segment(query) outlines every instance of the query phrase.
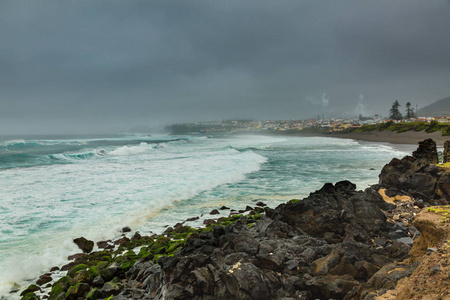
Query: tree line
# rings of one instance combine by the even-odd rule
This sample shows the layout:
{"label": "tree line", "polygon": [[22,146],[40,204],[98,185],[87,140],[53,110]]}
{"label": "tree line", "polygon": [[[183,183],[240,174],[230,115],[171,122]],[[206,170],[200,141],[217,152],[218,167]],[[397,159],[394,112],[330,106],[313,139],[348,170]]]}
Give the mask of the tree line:
{"label": "tree line", "polygon": [[[390,110],[389,118],[395,120],[402,120],[403,118],[403,116],[399,109],[400,105],[401,106],[398,101],[399,100],[395,100]],[[411,103],[409,102],[406,103],[406,108],[405,113],[406,111],[405,118],[405,119],[409,119],[417,117],[416,116],[416,112],[415,114],[414,108],[411,107]]]}

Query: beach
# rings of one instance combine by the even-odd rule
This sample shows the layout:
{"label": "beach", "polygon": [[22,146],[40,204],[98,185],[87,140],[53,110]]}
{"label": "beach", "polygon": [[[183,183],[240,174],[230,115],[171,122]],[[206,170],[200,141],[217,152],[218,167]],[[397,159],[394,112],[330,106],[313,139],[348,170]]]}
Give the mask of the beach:
{"label": "beach", "polygon": [[326,136],[338,138],[351,139],[363,141],[377,142],[381,142],[395,144],[404,144],[417,145],[419,142],[429,138],[433,139],[436,143],[438,147],[443,147],[445,141],[450,140],[450,136],[442,136],[441,131],[430,133],[423,131],[415,132],[417,131],[409,131],[401,133],[394,132],[390,131],[379,131],[375,130],[373,131],[362,132],[354,133],[334,133]]}

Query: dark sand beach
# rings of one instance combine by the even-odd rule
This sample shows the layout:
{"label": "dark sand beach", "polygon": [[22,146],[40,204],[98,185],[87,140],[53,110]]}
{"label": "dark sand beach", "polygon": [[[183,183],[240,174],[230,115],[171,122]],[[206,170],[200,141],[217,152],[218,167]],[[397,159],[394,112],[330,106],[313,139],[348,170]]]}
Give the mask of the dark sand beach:
{"label": "dark sand beach", "polygon": [[443,147],[445,141],[450,140],[450,136],[442,136],[442,133],[439,131],[431,133],[428,133],[424,131],[417,132],[413,131],[409,131],[401,133],[394,132],[390,131],[367,131],[369,132],[351,133],[337,133],[329,135],[330,137],[343,138],[353,139],[357,140],[375,142],[385,142],[395,144],[406,144],[417,145],[417,143],[425,139],[432,138],[436,143],[438,147]]}

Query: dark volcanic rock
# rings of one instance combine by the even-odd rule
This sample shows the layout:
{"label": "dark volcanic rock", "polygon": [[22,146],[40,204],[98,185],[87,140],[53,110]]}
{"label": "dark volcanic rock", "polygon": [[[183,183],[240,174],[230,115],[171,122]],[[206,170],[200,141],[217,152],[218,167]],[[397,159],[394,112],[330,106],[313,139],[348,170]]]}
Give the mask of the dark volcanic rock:
{"label": "dark volcanic rock", "polygon": [[445,141],[444,145],[443,160],[444,163],[450,162],[450,141]]}
{"label": "dark volcanic rock", "polygon": [[52,276],[51,278],[50,274],[44,274],[43,276],[42,274],[36,282],[37,285],[42,286],[42,285],[51,281],[52,281]]}
{"label": "dark volcanic rock", "polygon": [[73,240],[74,243],[85,253],[89,253],[93,250],[94,242],[86,239],[87,238],[81,237]]}
{"label": "dark volcanic rock", "polygon": [[412,156],[415,158],[420,159],[426,159],[429,163],[434,164],[440,163],[439,162],[439,161],[436,144],[433,139],[426,139],[426,140],[419,142],[419,146],[417,150],[413,152]]}
{"label": "dark volcanic rock", "polygon": [[[379,176],[380,185],[401,190],[411,194],[420,193],[425,199],[423,200],[429,200],[434,198],[435,191],[438,179],[429,172],[426,172],[426,168],[430,165],[426,159],[417,159],[407,156],[400,160],[395,158],[388,164],[384,166]],[[434,167],[430,169],[434,172]]]}
{"label": "dark volcanic rock", "polygon": [[[249,226],[249,217],[241,217],[237,222],[225,227],[213,227],[213,230],[189,237],[183,248],[172,257],[161,257],[157,265],[151,263],[137,264],[128,272],[126,286],[120,295],[124,297],[190,299],[274,299],[303,297],[303,299],[342,299],[372,277],[384,264],[403,259],[407,254],[406,250],[397,244],[387,243],[390,239],[389,233],[394,230],[393,224],[387,222],[382,209],[391,206],[383,201],[377,192],[378,186],[357,192],[355,185],[346,180],[335,184],[328,184],[301,201],[294,201],[283,204],[275,209],[266,209],[267,215],[262,217],[254,226]],[[374,237],[383,242],[381,247],[373,242]]]}
{"label": "dark volcanic rock", "polygon": [[447,201],[450,197],[450,173],[442,170],[431,163],[436,163],[436,159],[434,153],[435,143],[427,140],[420,143],[419,149],[413,153],[414,157],[406,156],[400,160],[395,158],[388,164],[384,166],[379,176],[381,186],[388,187],[389,196],[393,196],[392,192],[397,195],[409,195],[414,198],[426,201],[427,202],[441,204],[447,204]]}

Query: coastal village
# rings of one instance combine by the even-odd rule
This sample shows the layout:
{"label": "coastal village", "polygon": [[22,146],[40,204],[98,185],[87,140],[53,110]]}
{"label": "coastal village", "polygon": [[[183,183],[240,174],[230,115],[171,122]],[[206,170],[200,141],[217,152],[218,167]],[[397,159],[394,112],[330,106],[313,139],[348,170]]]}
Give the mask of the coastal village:
{"label": "coastal village", "polygon": [[359,128],[365,125],[373,125],[391,122],[417,122],[430,123],[433,121],[440,123],[450,123],[450,116],[438,117],[421,117],[398,120],[383,118],[378,115],[371,117],[364,117],[361,115],[356,118],[340,118],[326,119],[322,118],[303,120],[266,120],[262,121],[256,120],[232,120],[201,122],[197,122],[171,125],[170,130],[176,133],[198,133],[249,132],[305,132],[317,131],[326,132],[341,132]]}

